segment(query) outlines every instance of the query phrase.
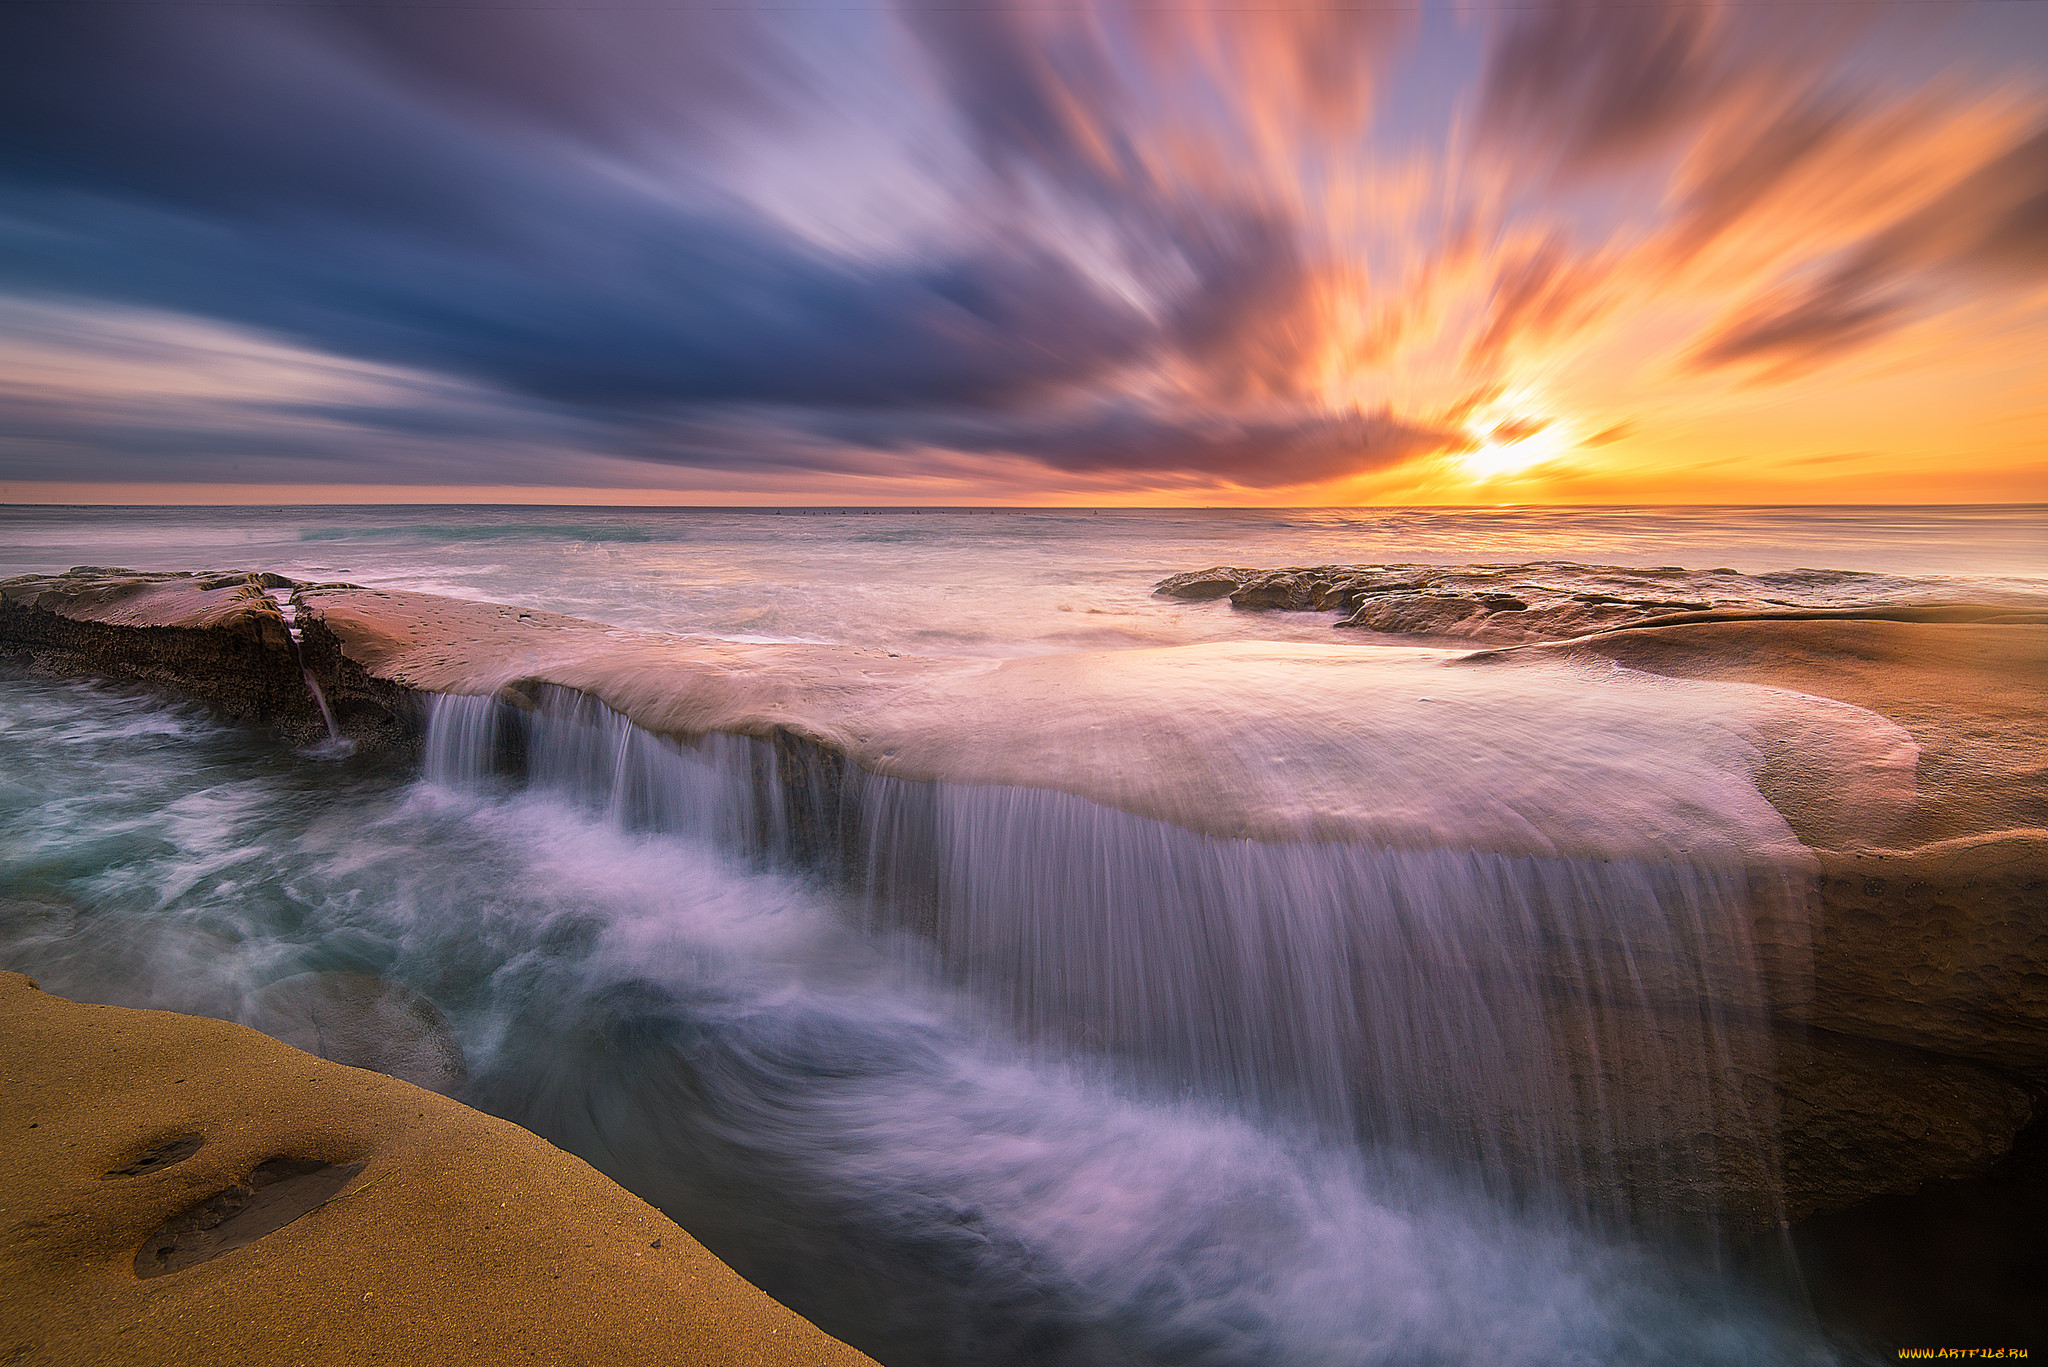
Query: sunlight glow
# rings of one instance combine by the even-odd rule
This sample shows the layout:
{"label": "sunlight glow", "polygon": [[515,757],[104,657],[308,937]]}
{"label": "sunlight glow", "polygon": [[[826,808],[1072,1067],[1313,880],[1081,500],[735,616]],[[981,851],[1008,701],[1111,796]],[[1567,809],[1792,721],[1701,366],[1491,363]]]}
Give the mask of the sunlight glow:
{"label": "sunlight glow", "polygon": [[1528,387],[1507,391],[1473,411],[1463,425],[1475,444],[1457,458],[1465,474],[1478,483],[1526,471],[1556,459],[1576,441],[1576,428],[1550,411],[1541,397]]}

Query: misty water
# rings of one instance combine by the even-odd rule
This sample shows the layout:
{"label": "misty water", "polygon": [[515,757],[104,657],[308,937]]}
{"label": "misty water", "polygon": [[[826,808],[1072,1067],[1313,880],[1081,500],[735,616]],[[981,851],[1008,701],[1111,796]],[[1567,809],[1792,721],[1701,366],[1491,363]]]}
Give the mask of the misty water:
{"label": "misty water", "polygon": [[[1744,895],[1728,868],[1685,858],[1635,864],[1483,857],[1456,848],[1421,853],[1215,840],[1038,791],[870,785],[860,793],[859,877],[827,868],[753,801],[763,757],[732,737],[681,747],[567,695],[520,721],[483,698],[439,704],[421,762],[290,749],[181,705],[107,684],[0,678],[0,962],[67,996],[251,1020],[262,988],[309,970],[371,971],[426,995],[447,1017],[469,1063],[461,1098],[537,1130],[662,1207],[749,1278],[885,1363],[1727,1363],[1855,1361],[1803,1310],[1795,1267],[1717,1237],[1713,1211],[1622,1208],[1588,1197],[1629,1135],[1556,1124],[1565,1084],[1526,1063],[1584,1020],[1545,1017],[1545,989],[1516,969],[1557,924],[1584,924],[1648,961],[1722,963],[1702,996],[1742,1000],[1741,968],[1707,953]],[[1150,597],[1157,578],[1210,564],[1573,562],[1826,573],[1783,581],[1828,602],[2039,592],[2048,578],[2039,510],[1927,510],[1231,514],[12,509],[0,516],[1,569],[245,567],[529,605],[628,625],[741,639],[843,641],[917,654],[1018,655],[1239,639],[1332,640],[1329,614],[1251,613]],[[1693,1079],[1739,1046],[1704,1012],[1642,1072],[1684,1105]],[[1446,1091],[1493,1119],[1453,1134],[1430,1119]],[[522,725],[523,772],[504,772],[500,730]]]}

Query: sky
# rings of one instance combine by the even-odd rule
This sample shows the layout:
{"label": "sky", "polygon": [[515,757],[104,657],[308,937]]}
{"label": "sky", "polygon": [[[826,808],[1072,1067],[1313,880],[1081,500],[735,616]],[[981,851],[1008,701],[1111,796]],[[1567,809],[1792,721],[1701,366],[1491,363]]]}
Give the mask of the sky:
{"label": "sky", "polygon": [[2048,3],[2034,0],[1742,4],[1517,0],[1503,7],[1141,3],[718,4],[251,0],[3,0],[0,41],[0,501],[1223,505],[2048,502]]}

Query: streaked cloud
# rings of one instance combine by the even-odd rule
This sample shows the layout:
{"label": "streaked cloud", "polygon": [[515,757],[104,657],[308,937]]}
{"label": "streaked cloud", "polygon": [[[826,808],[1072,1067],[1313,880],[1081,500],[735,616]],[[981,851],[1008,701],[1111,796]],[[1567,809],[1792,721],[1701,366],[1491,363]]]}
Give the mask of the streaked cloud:
{"label": "streaked cloud", "polygon": [[1559,3],[1492,13],[1134,5],[797,11],[179,5],[76,5],[16,8],[0,58],[0,334],[0,476],[12,481],[551,484],[707,490],[844,489],[865,478],[1012,499],[1116,494],[1202,499],[1560,496],[1591,488],[1682,495],[1715,431],[1734,432],[1759,388],[1798,386],[1797,412],[1748,457],[1755,489],[1806,476],[1818,454],[1853,448],[1908,482],[1944,416],[1923,386],[1909,420],[1848,401],[1877,372],[1938,371],[1983,470],[2005,470],[2048,433],[2008,373],[2048,340],[2048,24],[2029,6],[1787,8]]}

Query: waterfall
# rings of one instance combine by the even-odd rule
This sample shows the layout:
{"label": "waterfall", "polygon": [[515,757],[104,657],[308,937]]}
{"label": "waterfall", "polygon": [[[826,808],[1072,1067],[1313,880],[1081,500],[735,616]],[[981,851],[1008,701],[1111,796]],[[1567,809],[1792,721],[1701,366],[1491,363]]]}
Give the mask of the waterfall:
{"label": "waterfall", "polygon": [[316,752],[327,757],[339,757],[354,753],[354,743],[343,735],[333,711],[312,670],[305,665],[302,651],[301,632],[296,620],[297,605],[289,589],[272,588],[267,591],[269,597],[276,603],[283,618],[294,656],[300,665],[302,678],[321,715],[327,734],[327,740],[316,747]]}
{"label": "waterfall", "polygon": [[1148,1061],[1176,1083],[1377,1143],[1427,1153],[1526,1195],[1593,1197],[1605,1208],[1640,1207],[1640,1215],[1713,1214],[1722,1185],[1773,1186],[1768,1082],[1772,1050],[1747,930],[1748,873],[1694,863],[1516,857],[1467,849],[1386,850],[1360,845],[1215,839],[1045,790],[914,783],[862,776],[859,801],[870,914],[922,927],[956,971],[1036,1035],[1058,1036]]}
{"label": "waterfall", "polygon": [[302,666],[302,675],[323,719],[329,738],[329,745],[338,747],[349,744],[341,733],[333,713],[317,680],[311,670]]}
{"label": "waterfall", "polygon": [[1643,1224],[1767,1223],[1776,1216],[1771,1029],[1749,928],[1759,898],[1789,908],[1804,895],[1797,878],[1672,852],[1667,859],[1605,860],[1215,838],[1042,788],[968,786],[874,776],[848,764],[834,774],[784,745],[718,734],[687,744],[649,734],[585,694],[546,685],[518,695],[526,707],[477,696],[434,700],[425,759],[430,781],[463,787],[500,772],[601,809],[628,826],[689,834],[779,865],[806,861],[839,879],[873,927],[915,931],[966,988],[1034,1042],[1104,1055],[1167,1091],[1212,1097],[1376,1149],[1417,1154],[1493,1191],[1578,1217]]}

